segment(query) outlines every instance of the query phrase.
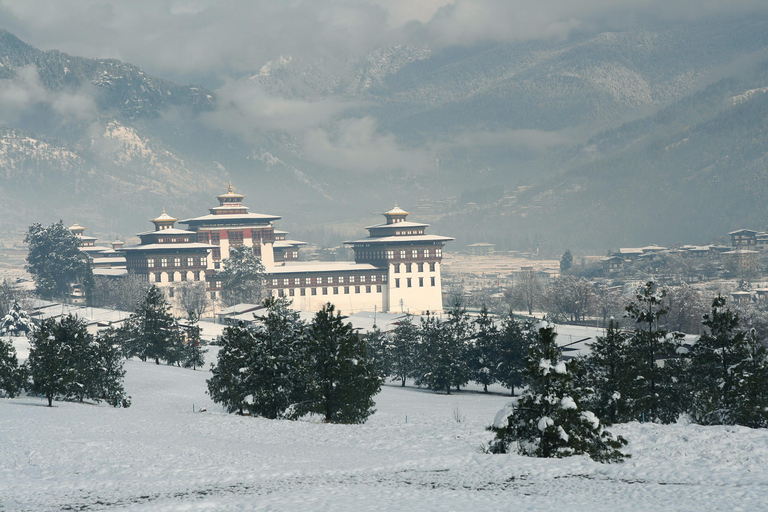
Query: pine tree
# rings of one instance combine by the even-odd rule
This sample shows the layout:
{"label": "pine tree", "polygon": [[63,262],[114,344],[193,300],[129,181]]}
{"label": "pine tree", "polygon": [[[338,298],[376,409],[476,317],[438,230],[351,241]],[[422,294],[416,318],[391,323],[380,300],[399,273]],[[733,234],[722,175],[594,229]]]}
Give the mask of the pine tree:
{"label": "pine tree", "polygon": [[368,353],[372,360],[377,370],[382,377],[388,376],[390,372],[389,361],[388,339],[374,323],[372,330],[368,332],[363,336],[365,341]]}
{"label": "pine tree", "polygon": [[15,299],[7,315],[0,321],[0,334],[12,336],[18,336],[21,334],[28,335],[33,329],[33,324],[27,313]]}
{"label": "pine tree", "polygon": [[522,323],[515,320],[513,313],[510,310],[502,322],[498,337],[496,338],[497,344],[495,351],[497,358],[496,366],[493,372],[497,381],[509,389],[514,395],[514,388],[523,385],[523,377],[524,361],[530,345],[530,330],[525,329]]}
{"label": "pine tree", "polygon": [[194,370],[199,367],[203,367],[205,363],[204,355],[207,351],[202,349],[201,342],[201,329],[198,324],[198,315],[190,310],[187,325],[183,327],[184,335],[184,339],[181,348],[181,355],[179,359],[181,364],[185,368],[191,368]]}
{"label": "pine tree", "polygon": [[216,364],[211,367],[212,377],[206,381],[209,394],[214,402],[222,405],[230,413],[237,412],[242,415],[246,412],[253,376],[251,358],[256,349],[256,344],[253,335],[241,322],[236,326],[226,328],[218,341],[220,347]]}
{"label": "pine tree", "polygon": [[[662,305],[666,293],[664,289],[659,290],[654,281],[649,281],[636,296],[636,300],[629,304],[626,309],[629,317],[634,319],[637,326],[630,339],[628,355],[629,374],[635,376],[634,380],[627,388],[627,403],[633,407],[630,413],[636,419],[666,423],[674,422],[684,409],[682,391],[682,376],[675,370],[680,367],[670,359],[675,357],[682,337],[681,333],[672,333],[668,335],[667,331],[658,327],[660,318],[666,314],[666,309]],[[663,365],[658,361],[667,358]]]}
{"label": "pine tree", "polygon": [[264,275],[265,269],[259,258],[255,256],[251,248],[246,246],[231,247],[229,257],[223,263],[223,270],[217,275],[221,283],[221,298],[225,306],[231,306],[241,303],[249,303],[256,304],[260,303],[264,294]]}
{"label": "pine tree", "polygon": [[253,329],[254,347],[249,362],[249,376],[248,387],[250,398],[248,409],[251,413],[272,419],[288,417],[292,415],[291,407],[295,401],[299,401],[303,398],[306,381],[302,374],[300,365],[302,358],[304,324],[300,321],[298,313],[290,309],[290,302],[283,298],[268,298],[263,302],[267,309],[267,315],[260,317],[261,323]]}
{"label": "pine tree", "polygon": [[756,428],[768,425],[768,366],[766,360],[766,349],[754,332],[748,333],[739,330],[739,316],[726,307],[726,300],[719,295],[713,300],[711,312],[704,316],[703,325],[708,329],[691,348],[689,372],[692,395],[691,415],[696,422],[703,424],[738,424]]}
{"label": "pine tree", "polygon": [[620,328],[616,320],[610,319],[605,335],[596,337],[596,341],[590,346],[590,354],[585,358],[584,365],[587,384],[592,387],[593,394],[588,400],[590,408],[609,425],[616,422],[624,422],[633,419],[632,414],[634,409],[631,399],[634,376],[629,365],[629,338]]}
{"label": "pine tree", "polygon": [[476,328],[471,351],[471,357],[469,361],[469,365],[472,371],[472,379],[479,384],[483,385],[484,392],[488,393],[488,386],[496,382],[496,373],[494,369],[498,362],[499,356],[498,352],[499,344],[498,338],[500,334],[493,319],[490,315],[486,306],[483,305],[479,315],[474,322]]}
{"label": "pine tree", "polygon": [[742,346],[736,351],[741,357],[733,366],[731,372],[736,377],[731,416],[733,423],[753,428],[768,428],[768,349],[763,340],[759,339],[755,331],[751,330],[742,341]]}
{"label": "pine tree", "polygon": [[15,348],[10,341],[0,338],[0,393],[10,398],[14,398],[20,394],[25,385],[26,379],[24,366],[19,366]]}
{"label": "pine tree", "polygon": [[562,256],[560,262],[560,267],[561,273],[564,273],[571,269],[573,262],[573,257],[570,250],[568,248]]}
{"label": "pine tree", "polygon": [[72,367],[72,347],[63,336],[64,332],[59,328],[59,324],[53,319],[48,319],[43,321],[32,337],[28,361],[29,372],[32,381],[30,390],[47,398],[49,407],[51,407],[53,399],[59,396],[66,395],[71,389],[77,377],[76,369]]}
{"label": "pine tree", "polygon": [[131,397],[126,394],[123,385],[125,373],[118,339],[114,330],[111,329],[97,337],[94,344],[92,368],[96,369],[89,384],[88,396],[97,401],[103,400],[114,407],[131,407]]}
{"label": "pine tree", "polygon": [[171,307],[161,291],[157,286],[153,285],[135,311],[125,323],[121,331],[121,336],[126,357],[138,356],[141,360],[154,359],[156,364],[163,360],[170,364],[175,363],[180,360],[182,343],[180,329],[177,322],[170,312]]}
{"label": "pine tree", "polygon": [[458,390],[470,380],[472,374],[469,364],[472,333],[472,328],[465,310],[458,301],[448,313],[449,318],[447,322],[441,322],[436,317],[428,315],[421,323],[420,336],[420,342],[418,346],[419,368],[416,385],[426,384],[432,390],[446,390],[447,394],[451,394],[451,386]]}
{"label": "pine tree", "polygon": [[30,225],[24,241],[29,245],[29,252],[27,258],[27,269],[33,277],[38,294],[45,298],[65,298],[69,296],[72,284],[77,283],[83,284],[87,295],[92,286],[92,275],[86,254],[79,249],[79,242],[76,236],[60,222],[45,228],[38,223]]}
{"label": "pine tree", "polygon": [[307,399],[297,411],[321,414],[327,422],[338,423],[363,423],[374,410],[373,397],[380,391],[381,379],[372,360],[368,355],[365,342],[356,335],[350,323],[345,323],[332,304],[327,303],[315,316],[308,328],[306,337],[308,382]]}
{"label": "pine tree", "polygon": [[73,315],[68,315],[57,322],[55,329],[57,340],[62,344],[68,346],[68,353],[69,357],[65,364],[73,371],[73,377],[65,393],[66,398],[83,402],[85,398],[98,393],[94,388],[98,379],[97,375],[100,371],[97,358],[97,350],[94,342],[94,338],[88,331],[85,321]]}
{"label": "pine tree", "polygon": [[556,335],[552,326],[542,322],[527,355],[524,375],[527,387],[522,396],[513,401],[508,408],[500,411],[491,429],[497,435],[490,448],[493,453],[506,453],[512,448],[524,455],[540,457],[561,457],[586,453],[594,460],[601,462],[621,461],[625,456],[618,450],[627,443],[622,437],[615,437],[604,429],[596,415],[590,411],[581,409],[581,390],[574,386],[575,359],[566,363],[560,359],[560,352],[555,342]]}
{"label": "pine tree", "polygon": [[413,376],[416,371],[416,344],[419,338],[419,329],[413,322],[413,318],[410,314],[398,323],[392,334],[388,348],[387,355],[390,370],[389,373],[393,380],[400,380],[403,387],[405,386],[407,378]]}

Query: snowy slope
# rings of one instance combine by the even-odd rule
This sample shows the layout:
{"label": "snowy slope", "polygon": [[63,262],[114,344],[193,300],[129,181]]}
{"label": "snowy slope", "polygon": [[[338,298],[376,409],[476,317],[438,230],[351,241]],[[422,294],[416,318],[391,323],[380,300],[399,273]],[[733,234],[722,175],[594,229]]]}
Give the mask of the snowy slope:
{"label": "snowy slope", "polygon": [[377,398],[377,413],[364,425],[328,425],[310,422],[275,421],[227,415],[204,395],[207,373],[129,360],[125,385],[135,404],[128,409],[58,402],[51,410],[35,398],[0,400],[0,511],[107,510],[299,510],[358,511],[391,510],[606,510],[764,510],[768,493],[768,431],[679,425],[625,425],[612,429],[630,439],[631,460],[621,465],[601,465],[584,458],[542,460],[510,455],[485,455],[478,448],[490,438],[484,429],[509,398],[466,391],[448,396],[412,388],[386,386]]}

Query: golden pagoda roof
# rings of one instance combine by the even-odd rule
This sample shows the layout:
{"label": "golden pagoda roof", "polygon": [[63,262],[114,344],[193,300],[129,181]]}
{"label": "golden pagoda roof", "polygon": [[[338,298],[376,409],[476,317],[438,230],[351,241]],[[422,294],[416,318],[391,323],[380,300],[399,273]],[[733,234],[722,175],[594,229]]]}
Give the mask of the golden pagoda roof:
{"label": "golden pagoda roof", "polygon": [[81,233],[87,229],[88,228],[83,227],[78,224],[76,220],[75,220],[74,224],[68,228],[70,231],[75,232],[79,232]]}
{"label": "golden pagoda roof", "polygon": [[179,219],[171,217],[167,214],[164,207],[163,208],[162,212],[160,216],[154,219],[151,219],[151,222],[155,223],[160,222],[160,223],[169,222],[175,222]]}
{"label": "golden pagoda roof", "polygon": [[405,211],[398,206],[396,202],[395,205],[392,209],[388,211],[383,213],[383,215],[408,215],[411,213]]}
{"label": "golden pagoda roof", "polygon": [[241,199],[245,197],[245,195],[243,194],[235,193],[231,182],[230,181],[227,192],[216,197],[219,199],[224,198],[237,198]]}

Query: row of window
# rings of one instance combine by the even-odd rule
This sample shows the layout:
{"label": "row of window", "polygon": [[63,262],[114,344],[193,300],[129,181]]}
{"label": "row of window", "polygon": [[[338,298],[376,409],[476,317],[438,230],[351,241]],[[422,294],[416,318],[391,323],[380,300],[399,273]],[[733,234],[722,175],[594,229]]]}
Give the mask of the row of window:
{"label": "row of window", "polygon": [[[423,262],[420,262],[416,264],[418,273],[424,272],[425,267]],[[412,263],[404,263],[405,269],[405,273],[412,273]],[[430,273],[436,271],[436,262],[429,262],[428,264]],[[394,273],[400,273],[401,268],[401,264],[397,263],[393,265],[393,269]]]}
{"label": "row of window", "polygon": [[[196,281],[200,281],[201,275],[201,271],[197,271],[189,272],[184,271],[180,272],[166,272],[167,278],[167,282],[184,281],[192,280]],[[150,275],[150,281],[158,283],[162,282],[163,272],[156,272]],[[154,280],[151,278],[154,277]]]}
{"label": "row of window", "polygon": [[382,275],[373,275],[367,276],[363,275],[355,276],[339,276],[295,278],[273,278],[271,282],[273,287],[282,286],[286,287],[291,286],[305,286],[321,284],[350,284],[371,282],[372,283],[380,282],[385,283],[388,277],[383,273]]}
{"label": "row of window", "polygon": [[191,238],[187,237],[177,238],[173,237],[175,238],[161,238],[159,239],[159,243],[176,243],[189,242]]}
{"label": "row of window", "polygon": [[[373,293],[374,286],[370,285],[366,285],[364,286],[356,286],[352,287],[348,286],[342,287],[303,288],[299,288],[299,296],[305,296],[308,294],[313,296],[318,295],[319,290],[323,296],[331,294],[337,295],[341,293],[346,294],[350,294]],[[280,297],[291,297],[296,296],[296,291],[293,287],[289,289],[281,289],[277,290],[277,295]],[[375,293],[382,293],[382,285],[375,285]]]}
{"label": "row of window", "polygon": [[180,267],[184,266],[188,267],[199,266],[207,266],[207,257],[178,257],[170,258],[165,257],[161,258],[147,258],[147,268],[154,268],[156,264],[160,267]]}
{"label": "row of window", "polygon": [[430,258],[434,257],[438,258],[442,257],[442,249],[436,249],[387,250],[356,250],[356,259],[385,259],[389,260],[396,259],[404,259],[409,258],[413,259],[424,258]]}
{"label": "row of window", "polygon": [[[412,278],[406,278],[406,287],[410,288],[414,286],[413,285]],[[418,287],[424,287],[424,278],[419,276],[418,281]],[[430,277],[430,286],[436,286],[436,277]],[[400,284],[401,278],[395,278],[395,288],[400,288]]]}

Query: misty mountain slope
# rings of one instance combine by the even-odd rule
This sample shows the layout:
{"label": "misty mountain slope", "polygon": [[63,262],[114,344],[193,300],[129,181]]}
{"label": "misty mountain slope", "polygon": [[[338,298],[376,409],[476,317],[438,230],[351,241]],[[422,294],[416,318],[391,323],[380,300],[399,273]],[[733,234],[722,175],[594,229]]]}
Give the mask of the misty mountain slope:
{"label": "misty mountain slope", "polygon": [[[552,183],[558,206],[540,218],[540,222],[556,222],[557,232],[572,244],[579,242],[567,233],[577,232],[607,248],[623,244],[672,243],[705,243],[738,227],[765,228],[768,217],[768,74],[764,63],[761,72],[750,80],[726,79],[630,127],[606,133],[595,145],[623,142],[625,148],[614,151],[613,156],[573,169]],[[691,125],[682,127],[678,119],[690,112]]]}

